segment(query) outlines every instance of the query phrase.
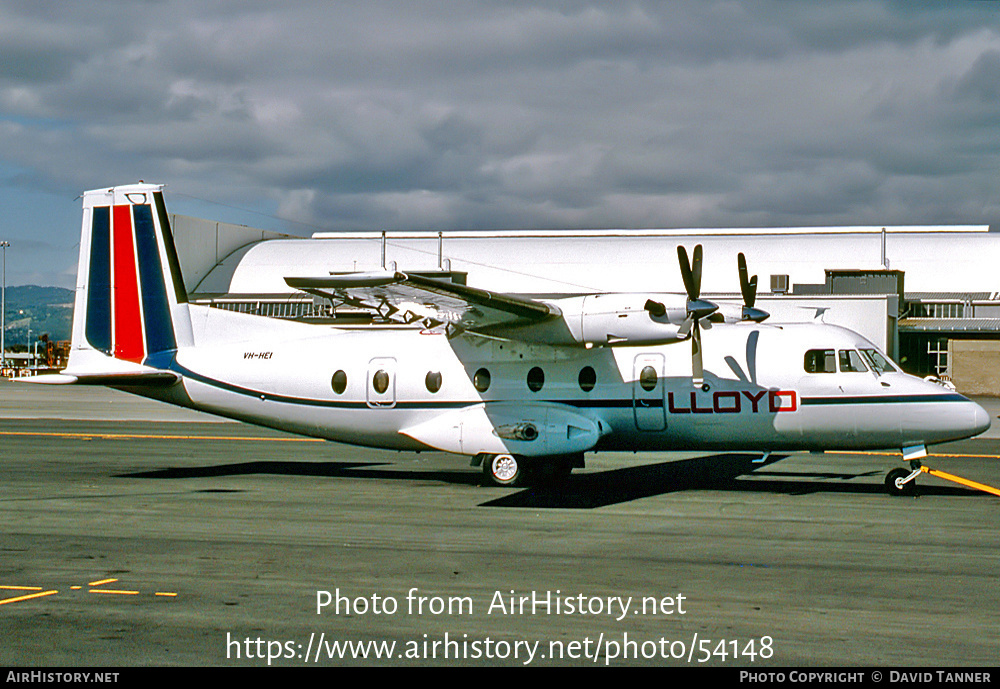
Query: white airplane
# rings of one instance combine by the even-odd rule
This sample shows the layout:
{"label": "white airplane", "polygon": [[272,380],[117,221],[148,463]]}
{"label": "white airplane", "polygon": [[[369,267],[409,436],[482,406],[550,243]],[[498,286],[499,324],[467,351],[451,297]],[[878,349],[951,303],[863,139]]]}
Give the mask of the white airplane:
{"label": "white airplane", "polygon": [[701,246],[690,261],[683,247],[678,252],[687,294],[599,294],[546,300],[499,294],[425,276],[388,272],[286,277],[290,286],[373,312],[373,321],[365,324],[312,324],[232,312],[188,302],[160,185],[138,184],[85,192],[71,355],[63,373],[35,378],[37,382],[106,385],[162,401],[260,425],[346,443],[407,451],[438,450],[472,457],[489,482],[508,486],[529,478],[564,476],[583,464],[584,452],[603,450],[796,451],[899,449],[912,466],[891,471],[885,482],[891,492],[911,492],[927,445],[977,436],[990,426],[986,410],[944,386],[905,374],[876,346],[851,330],[824,324],[764,324],[767,314],[755,308],[756,276],[749,278],[742,255],[738,266],[745,306],[728,312],[700,298]]}

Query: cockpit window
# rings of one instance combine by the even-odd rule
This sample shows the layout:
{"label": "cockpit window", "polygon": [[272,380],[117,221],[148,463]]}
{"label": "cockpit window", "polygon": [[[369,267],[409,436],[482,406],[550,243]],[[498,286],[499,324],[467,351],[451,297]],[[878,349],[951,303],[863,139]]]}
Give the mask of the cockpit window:
{"label": "cockpit window", "polygon": [[839,350],[840,368],[841,372],[867,372],[867,368],[859,352],[855,350]]}
{"label": "cockpit window", "polygon": [[836,373],[836,362],[834,350],[811,350],[806,353],[804,360],[804,368],[807,373]]}
{"label": "cockpit window", "polygon": [[876,349],[863,349],[861,351],[865,358],[869,363],[874,371],[879,374],[890,372],[897,372],[898,370],[891,362]]}

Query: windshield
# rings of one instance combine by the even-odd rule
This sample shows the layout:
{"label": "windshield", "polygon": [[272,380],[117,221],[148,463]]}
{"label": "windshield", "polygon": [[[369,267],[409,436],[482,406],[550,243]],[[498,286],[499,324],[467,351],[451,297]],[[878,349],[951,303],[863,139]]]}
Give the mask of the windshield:
{"label": "windshield", "polygon": [[881,374],[887,372],[898,372],[896,366],[876,349],[863,349],[861,351],[865,358],[869,363],[871,367],[876,373]]}

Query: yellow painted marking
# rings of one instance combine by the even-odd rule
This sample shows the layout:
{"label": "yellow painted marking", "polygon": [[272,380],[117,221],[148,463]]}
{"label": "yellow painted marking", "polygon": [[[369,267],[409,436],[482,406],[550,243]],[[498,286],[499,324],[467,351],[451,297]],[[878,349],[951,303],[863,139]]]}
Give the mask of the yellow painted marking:
{"label": "yellow painted marking", "polygon": [[0,600],[0,605],[17,602],[50,595],[58,593],[58,590],[49,590],[31,594]]}
{"label": "yellow painted marking", "polygon": [[1000,497],[1000,491],[994,487],[979,483],[951,474],[939,470],[931,469],[922,466],[921,471],[943,479],[955,482],[968,487],[995,495]]}
{"label": "yellow painted marking", "polygon": [[0,431],[0,436],[21,436],[44,437],[79,438],[122,439],[163,439],[186,440],[214,440],[237,441],[272,442],[327,442],[322,438],[301,438],[297,437],[283,438],[236,436],[184,435],[149,434],[109,433],[51,432],[36,432]]}
{"label": "yellow painted marking", "polygon": [[[33,591],[34,593],[4,599],[0,599],[0,605],[28,600],[35,598],[57,594],[59,590],[50,590],[44,591],[42,587],[10,585],[0,585],[0,590],[27,591]],[[93,593],[112,595],[122,595],[135,596],[140,595],[141,591],[133,590],[90,588],[88,592]],[[107,578],[88,583],[88,586],[94,587],[119,581],[117,578]],[[153,596],[166,597],[178,597],[177,592],[155,592]],[[80,585],[71,585],[70,590],[79,590],[85,588]]]}
{"label": "yellow painted marking", "polygon": [[[947,453],[928,453],[927,457],[958,458],[1000,459],[1000,455],[994,454],[969,454]],[[899,452],[854,451],[853,451],[826,451],[826,454],[855,455],[879,456],[902,457]]]}

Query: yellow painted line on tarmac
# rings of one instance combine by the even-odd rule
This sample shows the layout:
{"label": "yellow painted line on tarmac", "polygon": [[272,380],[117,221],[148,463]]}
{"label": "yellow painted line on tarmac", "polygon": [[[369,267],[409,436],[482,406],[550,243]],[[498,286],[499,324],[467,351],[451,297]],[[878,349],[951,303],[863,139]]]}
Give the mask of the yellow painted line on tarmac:
{"label": "yellow painted line on tarmac", "polygon": [[326,442],[319,438],[294,437],[284,438],[239,436],[180,435],[154,434],[62,432],[9,431],[0,431],[0,436],[20,436],[43,437],[116,439],[162,439],[185,440],[214,440],[268,442]]}
{"label": "yellow painted line on tarmac", "polygon": [[43,587],[22,586],[6,585],[0,585],[0,589],[7,590],[18,590],[35,591],[39,591],[43,590]]}
{"label": "yellow painted line on tarmac", "polygon": [[[927,457],[954,458],[970,458],[993,459],[1000,459],[1000,455],[994,454],[970,454],[948,453],[928,453]],[[901,453],[897,452],[854,451],[826,451],[826,454],[855,455],[885,456],[901,458]]]}
{"label": "yellow painted line on tarmac", "polygon": [[1000,489],[984,484],[969,480],[959,476],[938,470],[925,467],[921,467],[922,472],[947,480],[1000,497]]}
{"label": "yellow painted line on tarmac", "polygon": [[[59,590],[45,590],[41,587],[33,586],[7,585],[0,585],[0,590],[25,591],[32,591],[32,593],[0,599],[0,605],[19,602],[52,595],[59,594]],[[87,592],[99,594],[127,596],[140,596],[141,592],[137,590],[98,588],[90,588]],[[106,578],[88,583],[87,587],[96,587],[120,581],[116,578]],[[157,591],[152,594],[156,597],[179,597],[177,592]],[[71,585],[69,589],[77,591],[85,587],[78,585]]]}
{"label": "yellow painted line on tarmac", "polygon": [[0,600],[0,605],[3,605],[16,602],[57,594],[59,590],[49,590],[36,593]]}

